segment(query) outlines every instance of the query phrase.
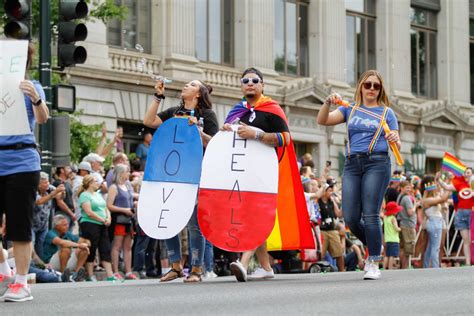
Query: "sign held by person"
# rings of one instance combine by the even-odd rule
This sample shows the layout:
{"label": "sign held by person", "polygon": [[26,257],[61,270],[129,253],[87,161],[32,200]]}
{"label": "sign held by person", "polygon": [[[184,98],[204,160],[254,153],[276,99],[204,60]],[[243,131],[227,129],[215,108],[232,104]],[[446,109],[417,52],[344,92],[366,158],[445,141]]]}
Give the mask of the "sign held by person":
{"label": "sign held by person", "polygon": [[140,192],[137,212],[139,225],[147,235],[156,239],[169,239],[178,234],[187,224],[194,210],[199,184],[203,152],[201,138],[195,125],[189,126],[187,118],[173,118],[164,122],[156,132],[151,143],[146,164],[144,178]]}
{"label": "sign held by person", "polygon": [[278,162],[276,153],[274,148],[254,140],[240,138],[237,134],[235,125],[233,132],[221,131],[212,138],[207,147],[203,162],[203,168],[199,193],[198,214],[198,219],[201,230],[206,239],[216,246],[227,251],[240,252],[254,249],[264,243],[274,227],[277,203],[278,183]]}

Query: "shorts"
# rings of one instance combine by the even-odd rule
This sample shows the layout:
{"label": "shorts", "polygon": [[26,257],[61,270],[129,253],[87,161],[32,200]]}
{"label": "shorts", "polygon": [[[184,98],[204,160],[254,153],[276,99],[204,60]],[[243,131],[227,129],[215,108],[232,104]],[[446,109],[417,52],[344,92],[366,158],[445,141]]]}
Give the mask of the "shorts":
{"label": "shorts", "polygon": [[114,230],[114,236],[123,236],[134,235],[134,232],[131,224],[116,224]]}
{"label": "shorts", "polygon": [[[77,263],[77,258],[76,251],[77,250],[69,248],[71,249],[71,254],[69,259],[65,268],[67,268],[71,270],[75,270]],[[51,258],[49,263],[55,271],[60,271],[60,250],[58,250]]]}
{"label": "shorts", "polygon": [[471,215],[471,210],[467,209],[458,209],[456,212],[454,221],[455,229],[458,230],[468,230],[470,229]]}
{"label": "shorts", "polygon": [[342,244],[341,243],[338,231],[334,230],[326,230],[328,231],[321,230],[321,231],[323,238],[323,248],[322,252],[326,254],[326,251],[330,251],[329,252],[333,258],[341,257],[343,254]]}
{"label": "shorts", "polygon": [[32,236],[33,210],[36,198],[36,194],[38,187],[40,175],[39,171],[18,173],[5,176],[0,176],[0,219],[5,212],[6,218],[6,239],[10,241],[31,242]]}
{"label": "shorts", "polygon": [[388,257],[398,257],[399,255],[399,243],[395,242],[388,242],[386,243],[385,256]]}
{"label": "shorts", "polygon": [[94,262],[95,257],[97,249],[99,250],[100,261],[111,262],[111,248],[110,241],[108,235],[108,226],[87,222],[80,223],[81,233],[81,237],[89,240],[91,244],[90,249],[90,253],[87,259],[87,262]]}
{"label": "shorts", "polygon": [[416,228],[401,227],[400,238],[400,242],[399,247],[402,252],[407,256],[412,255],[414,254],[416,238]]}

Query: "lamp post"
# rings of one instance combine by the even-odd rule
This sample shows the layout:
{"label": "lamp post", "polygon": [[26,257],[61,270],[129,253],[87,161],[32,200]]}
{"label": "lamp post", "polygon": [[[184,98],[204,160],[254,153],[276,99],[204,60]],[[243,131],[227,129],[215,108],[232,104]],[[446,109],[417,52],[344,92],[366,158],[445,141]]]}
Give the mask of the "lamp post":
{"label": "lamp post", "polygon": [[424,175],[426,163],[426,148],[419,144],[417,142],[411,150],[414,171],[417,175],[422,176]]}

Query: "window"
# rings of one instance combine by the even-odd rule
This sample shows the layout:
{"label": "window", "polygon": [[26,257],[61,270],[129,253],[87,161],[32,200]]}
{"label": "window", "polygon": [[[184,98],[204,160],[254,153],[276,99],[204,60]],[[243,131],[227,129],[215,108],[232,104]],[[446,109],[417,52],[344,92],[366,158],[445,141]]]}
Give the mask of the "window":
{"label": "window", "polygon": [[196,37],[196,57],[202,61],[219,64],[232,65],[233,61],[233,0],[196,0],[196,23],[195,27]]}
{"label": "window", "polygon": [[470,23],[470,74],[470,86],[471,104],[474,105],[474,11],[471,16]]}
{"label": "window", "polygon": [[346,11],[346,31],[347,37],[346,41],[347,57],[347,65],[346,72],[349,85],[355,86],[361,74],[367,70],[376,68],[376,50],[375,37],[376,33],[375,24],[375,0],[345,0]]}
{"label": "window", "polygon": [[411,75],[412,93],[418,96],[430,98],[436,98],[437,94],[437,83],[436,44],[437,33],[436,11],[429,10],[424,8],[412,6],[410,10],[411,30],[410,29],[411,45]]}
{"label": "window", "polygon": [[132,0],[115,0],[115,4],[125,6],[129,9],[125,20],[121,21],[116,19],[109,21],[107,29],[107,42],[109,45],[127,49],[135,49],[136,44],[140,44],[143,48],[143,51],[149,53],[150,51],[150,38],[151,32],[150,28],[151,22],[151,0],[134,1]]}
{"label": "window", "polygon": [[309,72],[309,66],[308,62],[309,58],[308,43],[308,7],[307,2],[291,0],[275,0],[275,30],[274,53],[275,70],[284,74],[300,76],[307,76]]}

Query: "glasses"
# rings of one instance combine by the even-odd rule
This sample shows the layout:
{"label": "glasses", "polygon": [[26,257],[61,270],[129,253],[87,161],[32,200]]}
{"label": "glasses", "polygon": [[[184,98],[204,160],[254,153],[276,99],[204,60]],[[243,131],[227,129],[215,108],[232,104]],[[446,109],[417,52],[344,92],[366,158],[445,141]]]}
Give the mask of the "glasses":
{"label": "glasses", "polygon": [[261,80],[260,78],[241,78],[241,80],[242,84],[246,84],[245,85],[249,84],[249,83],[251,80],[253,84],[257,84],[262,81]]}
{"label": "glasses", "polygon": [[372,88],[377,91],[381,89],[381,84],[374,82],[368,81],[363,83],[363,87],[368,90]]}

